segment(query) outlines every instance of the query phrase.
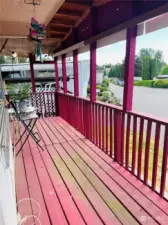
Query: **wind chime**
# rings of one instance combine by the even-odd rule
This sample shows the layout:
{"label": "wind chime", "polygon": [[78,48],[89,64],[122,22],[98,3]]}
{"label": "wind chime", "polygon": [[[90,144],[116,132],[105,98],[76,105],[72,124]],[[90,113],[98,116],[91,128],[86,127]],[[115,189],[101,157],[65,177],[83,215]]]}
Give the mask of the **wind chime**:
{"label": "wind chime", "polygon": [[41,3],[37,2],[39,1],[33,0],[30,2],[29,0],[29,3],[27,2],[24,3],[33,5],[34,13],[33,17],[31,19],[31,27],[29,29],[28,39],[29,41],[33,41],[35,44],[35,53],[36,57],[40,57],[40,61],[42,62],[42,39],[43,41],[46,37],[45,32],[46,26],[39,23],[38,22],[35,18],[36,18],[35,15],[35,7]]}

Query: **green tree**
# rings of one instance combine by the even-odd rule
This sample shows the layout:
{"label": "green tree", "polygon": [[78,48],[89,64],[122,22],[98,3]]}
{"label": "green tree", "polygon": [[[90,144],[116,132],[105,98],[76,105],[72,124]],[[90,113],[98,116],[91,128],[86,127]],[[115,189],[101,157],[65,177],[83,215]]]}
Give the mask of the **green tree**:
{"label": "green tree", "polygon": [[27,63],[28,61],[28,59],[27,58],[19,57],[18,59],[18,63]]}
{"label": "green tree", "polygon": [[150,57],[146,55],[146,56],[143,57],[142,62],[142,71],[141,75],[143,80],[149,80],[150,78]]}
{"label": "green tree", "polygon": [[[141,49],[136,63],[135,61],[135,77],[138,74],[142,74],[142,79],[153,79],[153,77],[157,76],[162,67],[165,65],[163,58],[163,52],[159,50],[156,51],[156,50],[149,48],[145,49],[146,48]],[[141,73],[140,72],[141,69]],[[137,63],[137,66],[136,64]]]}
{"label": "green tree", "polygon": [[123,79],[124,75],[124,61],[121,63],[119,63],[112,66],[109,72],[108,76],[111,77],[115,77]]}
{"label": "green tree", "polygon": [[161,75],[168,75],[168,63],[167,65],[163,67],[161,71]]}
{"label": "green tree", "polygon": [[4,56],[0,56],[0,64],[4,64],[5,62],[5,57]]}
{"label": "green tree", "polygon": [[107,76],[107,73],[105,69],[104,70],[104,76]]}
{"label": "green tree", "polygon": [[141,60],[139,56],[136,56],[135,59],[135,72],[134,76],[137,77],[141,77],[142,69],[142,64]]}

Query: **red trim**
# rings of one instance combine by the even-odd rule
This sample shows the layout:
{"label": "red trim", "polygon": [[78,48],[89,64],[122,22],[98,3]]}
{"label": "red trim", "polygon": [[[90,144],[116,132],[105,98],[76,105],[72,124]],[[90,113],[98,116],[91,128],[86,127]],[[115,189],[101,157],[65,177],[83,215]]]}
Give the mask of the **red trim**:
{"label": "red trim", "polygon": [[128,30],[127,31],[127,35],[126,52],[125,67],[124,86],[123,105],[124,112],[125,111],[131,111],[132,109],[133,90],[134,72],[135,59],[136,41],[137,30],[137,26],[126,29]]}
{"label": "red trim", "polygon": [[31,81],[32,85],[32,92],[35,93],[36,92],[35,83],[34,67],[33,66],[33,58],[34,58],[32,54],[29,54],[30,68]]}
{"label": "red trim", "polygon": [[75,97],[79,96],[79,88],[78,73],[78,50],[74,50],[73,53],[73,62],[74,76],[74,96],[77,96]]}
{"label": "red trim", "polygon": [[58,67],[58,61],[56,57],[55,60],[55,64],[54,62],[55,70],[55,74],[56,88],[57,93],[59,90],[59,80]]}
{"label": "red trim", "polygon": [[63,82],[64,94],[68,93],[67,92],[67,85],[66,70],[66,55],[64,55],[66,54],[62,55],[62,68]]}
{"label": "red trim", "polygon": [[96,42],[94,42],[90,44],[90,98],[92,102],[96,101]]}

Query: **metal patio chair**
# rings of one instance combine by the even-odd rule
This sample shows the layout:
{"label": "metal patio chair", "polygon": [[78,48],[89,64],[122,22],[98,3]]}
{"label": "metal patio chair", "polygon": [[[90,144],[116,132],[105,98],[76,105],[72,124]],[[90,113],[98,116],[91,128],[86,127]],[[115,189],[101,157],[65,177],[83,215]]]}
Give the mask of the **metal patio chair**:
{"label": "metal patio chair", "polygon": [[[27,134],[25,139],[22,143],[20,148],[17,153],[16,156],[19,154],[27,140],[28,140],[29,136],[31,136],[39,147],[44,151],[44,149],[42,147],[39,143],[41,139],[41,137],[38,132],[33,132],[33,128],[34,128],[38,118],[37,114],[32,116],[30,115],[22,117],[24,116],[21,116],[21,115],[18,111],[16,106],[13,101],[10,101],[10,103],[14,111],[14,115],[17,119],[19,121],[22,123],[25,129],[22,134],[21,134],[19,139],[16,143],[15,146],[19,145],[18,144],[22,139],[25,134]],[[28,121],[28,124],[26,124],[26,121]]]}

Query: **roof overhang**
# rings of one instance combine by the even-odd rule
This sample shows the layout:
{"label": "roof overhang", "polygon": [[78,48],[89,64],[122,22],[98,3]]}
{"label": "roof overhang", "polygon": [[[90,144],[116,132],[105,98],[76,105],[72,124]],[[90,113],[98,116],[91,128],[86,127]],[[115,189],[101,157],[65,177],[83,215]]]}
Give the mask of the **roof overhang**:
{"label": "roof overhang", "polygon": [[[0,54],[6,55],[10,55],[12,51],[16,52],[21,56],[28,56],[28,54],[34,52],[34,43],[27,40],[27,36],[29,32],[31,18],[35,16],[35,17],[39,23],[47,25],[52,18],[60,7],[63,4],[64,0],[54,0],[50,1],[46,0],[37,0],[41,3],[35,7],[35,14],[34,11],[34,7],[30,4],[25,4],[33,0],[13,0],[9,1],[5,0],[1,0],[0,7]],[[44,40],[44,47],[48,46],[49,44],[53,44],[54,40]],[[48,50],[44,48],[45,52]]]}

